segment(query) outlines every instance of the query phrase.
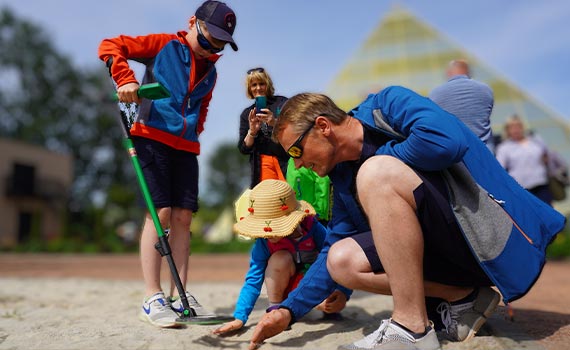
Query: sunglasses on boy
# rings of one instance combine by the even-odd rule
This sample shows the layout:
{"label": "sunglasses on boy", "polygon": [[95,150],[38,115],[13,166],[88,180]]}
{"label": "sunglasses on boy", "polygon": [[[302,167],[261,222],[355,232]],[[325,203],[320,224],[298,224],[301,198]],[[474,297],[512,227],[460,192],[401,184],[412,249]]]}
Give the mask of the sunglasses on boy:
{"label": "sunglasses on boy", "polygon": [[313,122],[309,128],[305,130],[293,144],[293,145],[288,148],[287,152],[289,156],[295,159],[301,158],[303,154],[303,147],[301,143],[304,138],[313,128],[315,124],[314,120]]}
{"label": "sunglasses on boy", "polygon": [[214,47],[203,34],[203,33],[200,27],[199,20],[196,20],[197,36],[198,42],[201,47],[205,50],[208,51],[213,54],[221,52],[224,48],[224,47],[220,48]]}

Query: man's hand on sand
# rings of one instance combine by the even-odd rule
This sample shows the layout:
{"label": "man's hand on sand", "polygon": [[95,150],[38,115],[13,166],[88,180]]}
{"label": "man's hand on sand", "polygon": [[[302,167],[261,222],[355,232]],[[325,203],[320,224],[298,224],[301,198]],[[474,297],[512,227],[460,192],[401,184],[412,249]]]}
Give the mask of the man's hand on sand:
{"label": "man's hand on sand", "polygon": [[254,330],[251,341],[250,340],[249,350],[255,350],[262,344],[264,340],[274,336],[282,332],[287,328],[291,321],[291,313],[286,309],[277,309],[263,315],[263,316]]}

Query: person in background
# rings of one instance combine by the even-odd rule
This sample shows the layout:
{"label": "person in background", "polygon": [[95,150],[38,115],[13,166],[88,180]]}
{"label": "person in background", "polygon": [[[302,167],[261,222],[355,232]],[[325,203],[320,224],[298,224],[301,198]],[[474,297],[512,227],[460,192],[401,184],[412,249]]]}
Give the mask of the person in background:
{"label": "person in background", "polygon": [[248,154],[251,168],[251,174],[250,189],[265,179],[276,179],[285,180],[285,176],[289,157],[280,145],[271,140],[272,131],[280,109],[287,99],[283,96],[275,95],[275,88],[269,75],[263,67],[248,69],[246,76],[246,96],[252,100],[261,95],[266,97],[267,107],[257,111],[254,103],[243,110],[240,117],[238,148],[242,154]]}
{"label": "person in background", "polygon": [[504,126],[504,139],[498,146],[496,152],[496,157],[499,162],[516,181],[523,187],[549,205],[552,203],[553,198],[548,185],[548,149],[545,144],[538,136],[532,135],[527,132],[523,122],[516,114],[508,118]]}
{"label": "person in background", "polygon": [[[249,206],[247,215],[241,218],[234,226],[234,230],[237,234],[256,239],[251,251],[250,267],[246,275],[244,284],[241,290],[234,313],[235,320],[229,322],[214,330],[214,334],[222,334],[243,328],[260,294],[263,283],[265,282],[269,303],[268,311],[275,309],[297,285],[322,248],[327,231],[316,219],[314,208],[307,201],[296,200],[294,191],[285,181],[269,179],[261,182],[249,192]],[[327,315],[335,314],[343,309],[352,291],[339,287],[316,307]]]}
{"label": "person in background", "polygon": [[[236,14],[225,3],[217,1],[204,1],[188,21],[188,31],[180,31],[174,34],[151,34],[137,37],[123,35],[103,40],[99,47],[99,58],[105,62],[117,87],[117,94],[120,102],[140,104],[139,113],[130,131],[152,199],[162,226],[169,229],[169,239],[173,258],[183,285],[186,286],[190,246],[190,227],[192,216],[198,209],[198,155],[200,151],[199,135],[203,131],[209,105],[217,78],[215,64],[227,43],[235,51],[239,50],[232,37],[236,26]],[[147,211],[144,221],[140,243],[140,256],[145,286],[144,299],[140,312],[140,319],[158,327],[178,327],[176,320],[184,309],[173,285],[168,299],[162,289],[160,276],[162,257],[155,248],[158,238],[151,216]],[[157,100],[140,99],[137,94],[140,86],[129,64],[128,60],[135,60],[146,65],[143,83],[159,82],[172,94],[169,98]],[[212,318],[217,316],[203,307],[190,293],[186,292],[190,306],[198,318]]]}
{"label": "person in background", "polygon": [[429,95],[429,98],[445,110],[454,115],[467,125],[488,147],[492,153],[494,150],[494,138],[493,140],[490,118],[494,104],[494,97],[492,89],[486,84],[471,78],[470,68],[466,60],[458,59],[450,62],[446,70],[447,82],[433,89]]}

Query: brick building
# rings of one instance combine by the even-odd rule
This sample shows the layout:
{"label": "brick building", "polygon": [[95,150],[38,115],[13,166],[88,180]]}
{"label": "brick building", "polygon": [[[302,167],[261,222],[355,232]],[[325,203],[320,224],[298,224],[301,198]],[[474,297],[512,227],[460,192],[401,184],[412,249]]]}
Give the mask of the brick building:
{"label": "brick building", "polygon": [[9,248],[26,241],[33,237],[48,240],[56,237],[61,234],[66,213],[68,195],[73,179],[73,164],[71,156],[53,152],[41,147],[24,143],[20,141],[0,138],[0,248]]}

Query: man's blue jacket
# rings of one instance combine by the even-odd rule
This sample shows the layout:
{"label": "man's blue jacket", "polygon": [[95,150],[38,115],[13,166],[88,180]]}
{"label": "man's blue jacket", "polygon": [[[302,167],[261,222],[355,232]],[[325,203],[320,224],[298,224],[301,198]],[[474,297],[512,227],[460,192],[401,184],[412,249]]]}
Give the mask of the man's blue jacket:
{"label": "man's blue jacket", "polygon": [[[566,221],[565,217],[524,189],[504,170],[482,141],[454,116],[444,111],[430,100],[402,87],[394,86],[383,89],[377,94],[372,94],[363,102],[349,113],[362,123],[392,139],[377,149],[376,155],[389,155],[401,160],[412,168],[429,171],[442,171],[450,192],[449,201],[459,225],[474,255],[482,268],[500,291],[505,302],[510,302],[524,296],[539,277],[545,262],[545,250],[556,234],[562,230]],[[327,253],[331,245],[339,240],[361,232],[371,231],[368,223],[358,206],[351,189],[354,176],[353,169],[347,162],[338,164],[329,174],[334,189],[333,211],[324,248],[299,285],[281,305],[290,310],[295,321],[304,315],[328,296],[337,287],[326,268]]]}

